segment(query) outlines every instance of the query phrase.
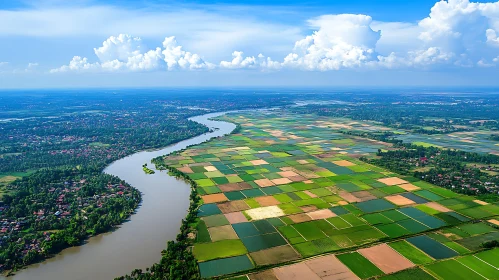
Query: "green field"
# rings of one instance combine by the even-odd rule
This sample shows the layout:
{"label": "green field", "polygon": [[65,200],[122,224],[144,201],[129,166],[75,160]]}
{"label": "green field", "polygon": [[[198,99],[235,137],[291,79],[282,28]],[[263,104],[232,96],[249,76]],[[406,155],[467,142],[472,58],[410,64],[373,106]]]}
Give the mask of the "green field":
{"label": "green field", "polygon": [[[493,203],[485,206],[472,202],[473,198],[437,187],[413,177],[399,175],[365,163],[357,158],[388,148],[378,142],[369,141],[335,132],[321,123],[329,120],[293,115],[285,112],[260,114],[247,112],[228,115],[223,118],[242,125],[239,133],[198,145],[164,159],[165,164],[173,168],[183,168],[186,175],[196,182],[200,196],[205,203],[199,208],[198,215],[202,220],[196,225],[197,233],[193,251],[205,275],[221,275],[214,272],[205,272],[214,269],[216,262],[208,269],[205,263],[211,260],[229,260],[234,256],[246,255],[254,263],[253,257],[266,264],[280,264],[279,258],[265,258],[267,250],[290,248],[302,258],[341,251],[354,251],[358,248],[382,240],[410,261],[418,265],[429,265],[476,251],[483,241],[493,240],[499,232],[487,224],[470,224],[472,219],[495,217],[499,211],[499,206]],[[381,270],[358,253],[349,253],[338,256],[360,278],[382,275]],[[399,275],[418,275],[422,271],[414,270]],[[428,232],[428,236],[414,236]],[[440,232],[441,227],[446,227],[445,232]],[[210,230],[217,234],[210,237]],[[230,240],[216,241],[225,238]]]}
{"label": "green field", "polygon": [[442,148],[442,146],[437,145],[430,143],[419,141],[415,141],[417,142],[412,142],[413,145],[416,145],[424,147],[431,147]]}
{"label": "green field", "polygon": [[358,276],[363,279],[376,276],[384,274],[383,272],[368,260],[358,253],[354,252],[355,253],[350,253],[338,255],[337,254],[337,258],[343,263]]}
{"label": "green field", "polygon": [[388,275],[381,277],[377,279],[384,280],[434,280],[434,278],[423,270],[419,268],[414,268],[416,269],[411,269]]}
{"label": "green field", "polygon": [[456,260],[452,259],[451,260],[447,260],[425,266],[431,273],[433,275],[439,279],[460,279],[464,280],[473,279],[485,279],[475,272],[461,263]]}
{"label": "green field", "polygon": [[433,261],[433,259],[420,250],[404,240],[395,242],[387,244],[391,247],[405,257],[415,264],[425,264],[429,263]]}
{"label": "green field", "polygon": [[247,249],[240,240],[223,240],[219,241],[210,243],[198,243],[194,245],[193,252],[194,256],[200,261],[204,261],[235,256],[242,255],[247,253]]}

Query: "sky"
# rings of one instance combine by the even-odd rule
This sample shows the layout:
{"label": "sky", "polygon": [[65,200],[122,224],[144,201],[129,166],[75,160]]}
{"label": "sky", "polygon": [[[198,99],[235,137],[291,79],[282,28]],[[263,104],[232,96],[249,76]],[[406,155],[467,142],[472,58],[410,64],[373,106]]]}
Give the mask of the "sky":
{"label": "sky", "polygon": [[304,86],[308,87],[337,86],[499,86],[499,1],[436,0],[331,0],[323,1],[271,0],[239,1],[217,0],[180,1],[158,0],[12,0],[0,2],[0,89],[21,88],[150,87],[187,86],[191,87],[216,86]]}

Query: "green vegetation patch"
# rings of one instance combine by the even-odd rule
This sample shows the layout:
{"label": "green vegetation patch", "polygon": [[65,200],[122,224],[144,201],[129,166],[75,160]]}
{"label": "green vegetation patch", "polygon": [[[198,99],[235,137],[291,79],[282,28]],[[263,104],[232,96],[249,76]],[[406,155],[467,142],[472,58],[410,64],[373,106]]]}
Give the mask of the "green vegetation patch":
{"label": "green vegetation patch", "polygon": [[340,217],[331,217],[333,218],[328,218],[327,221],[328,221],[338,229],[348,228],[352,226],[351,225],[343,219]]}
{"label": "green vegetation patch", "polygon": [[229,222],[226,217],[222,214],[216,214],[218,215],[213,215],[204,217],[202,218],[207,227],[213,227],[227,225],[229,224]]}
{"label": "green vegetation patch", "polygon": [[193,251],[194,255],[198,261],[204,261],[234,256],[243,255],[248,252],[246,248],[241,240],[223,240],[219,241],[210,243],[198,243],[194,244]]}
{"label": "green vegetation patch", "polygon": [[434,201],[439,201],[444,199],[443,197],[436,194],[435,193],[428,190],[420,190],[413,193],[415,194],[429,200]]}
{"label": "green vegetation patch", "polygon": [[313,243],[310,240],[309,242],[305,242],[298,244],[294,245],[295,249],[304,257],[308,257],[320,254],[321,252],[319,248]]}
{"label": "green vegetation patch", "polygon": [[285,204],[281,204],[277,206],[282,209],[285,214],[289,215],[293,214],[302,213],[303,211],[302,209],[295,205],[291,203],[287,203]]}
{"label": "green vegetation patch", "polygon": [[499,232],[495,231],[497,232],[493,232],[485,234],[472,237],[464,238],[465,239],[456,240],[456,242],[462,245],[468,249],[472,251],[475,251],[480,249],[482,243],[495,240],[499,240]]}
{"label": "green vegetation patch", "polygon": [[362,218],[372,225],[385,224],[389,224],[393,222],[393,221],[380,213],[372,213],[374,214],[370,214],[362,216]]}
{"label": "green vegetation patch", "polygon": [[199,179],[194,181],[199,185],[197,186],[204,187],[208,187],[215,186],[215,183],[210,179]]}
{"label": "green vegetation patch", "polygon": [[330,210],[337,215],[342,215],[350,213],[348,210],[341,206],[336,206],[328,209]]}
{"label": "green vegetation patch", "polygon": [[247,189],[249,190],[244,190],[240,192],[245,195],[245,196],[249,198],[256,197],[265,196],[265,192],[264,194],[260,189]]}
{"label": "green vegetation patch", "polygon": [[221,214],[221,211],[216,204],[205,204],[201,205],[198,211],[198,216],[201,217],[209,216],[217,214]]}
{"label": "green vegetation patch", "polygon": [[348,192],[351,192],[360,191],[364,189],[359,186],[350,182],[340,182],[342,183],[337,183],[336,186]]}
{"label": "green vegetation patch", "polygon": [[231,201],[236,200],[240,200],[246,198],[240,191],[233,191],[231,192],[226,192],[224,193],[227,198]]}
{"label": "green vegetation patch", "polygon": [[353,253],[349,253],[337,255],[337,258],[359,277],[363,279],[364,278],[368,278],[384,274],[380,269],[373,264],[359,253],[354,251]]}
{"label": "green vegetation patch", "polygon": [[479,253],[475,255],[476,257],[485,262],[486,262],[491,265],[498,269],[499,269],[499,248],[496,248],[494,249],[482,252]]}
{"label": "green vegetation patch", "polygon": [[471,236],[483,234],[491,232],[497,231],[496,229],[482,222],[483,223],[479,223],[469,224],[459,226],[460,229],[466,232]]}
{"label": "green vegetation patch", "polygon": [[465,254],[470,253],[470,250],[469,250],[461,245],[453,241],[449,241],[447,242],[443,242],[444,245],[450,248],[455,251],[461,255]]}
{"label": "green vegetation patch", "polygon": [[254,265],[246,254],[245,255],[239,256],[228,258],[222,259],[209,261],[200,263],[199,264],[200,273],[202,278],[207,278],[216,276],[229,274],[252,269]]}
{"label": "green vegetation patch", "polygon": [[407,219],[409,219],[409,217],[408,217],[402,213],[396,210],[389,210],[387,211],[381,212],[381,214],[395,222]]}
{"label": "green vegetation patch", "polygon": [[426,142],[418,141],[414,142],[412,142],[412,144],[417,146],[428,147],[443,148],[443,147],[438,145]]}
{"label": "green vegetation patch", "polygon": [[456,279],[456,280],[460,279],[464,280],[475,279],[483,279],[479,275],[456,260],[452,259],[448,260],[439,262],[425,266],[425,268],[440,279]]}
{"label": "green vegetation patch", "polygon": [[450,190],[443,188],[439,187],[435,187],[431,189],[432,192],[437,194],[446,198],[455,198],[460,196],[460,195]]}
{"label": "green vegetation patch", "polygon": [[404,240],[400,240],[402,241],[393,242],[388,244],[388,245],[415,264],[420,265],[429,263],[433,261],[433,259],[409,243]]}
{"label": "green vegetation patch", "polygon": [[197,232],[196,237],[196,241],[200,243],[209,242],[211,242],[211,240],[209,232],[205,223],[203,220],[200,220],[197,225],[196,230]]}
{"label": "green vegetation patch", "polygon": [[202,187],[202,191],[203,190],[205,194],[210,194],[221,193],[221,190],[216,186],[211,186],[209,187]]}
{"label": "green vegetation patch", "polygon": [[434,277],[433,277],[420,268],[412,268],[414,269],[410,269],[402,271],[392,274],[380,277],[379,280],[434,280]]}
{"label": "green vegetation patch", "polygon": [[456,260],[460,263],[474,271],[478,272],[481,275],[487,278],[488,279],[495,279],[499,278],[499,272],[497,268],[493,267],[489,264],[474,256],[464,256],[466,257],[459,258]]}
{"label": "green vegetation patch", "polygon": [[426,205],[422,204],[420,205],[415,206],[415,208],[422,211],[426,213],[426,214],[433,215],[441,213],[441,212],[430,207]]}
{"label": "green vegetation patch", "polygon": [[456,210],[457,212],[466,216],[471,217],[476,219],[480,219],[488,217],[493,216],[491,213],[480,209],[481,208],[476,207],[474,208],[463,209],[461,210]]}
{"label": "green vegetation patch", "polygon": [[410,234],[411,234],[411,232],[403,227],[397,224],[388,224],[384,225],[380,225],[374,226],[378,229],[385,234],[391,238],[395,238]]}
{"label": "green vegetation patch", "polygon": [[405,192],[406,191],[402,188],[397,186],[389,186],[381,188],[378,189],[384,192],[389,195],[401,193]]}
{"label": "green vegetation patch", "polygon": [[406,219],[408,220],[405,220],[397,222],[397,224],[403,227],[408,230],[412,233],[419,233],[430,229],[430,228],[421,223],[411,219]]}
{"label": "green vegetation patch", "polygon": [[317,227],[316,223],[312,222],[304,222],[306,223],[294,224],[293,226],[304,238],[310,241],[311,240],[312,240],[324,238],[327,236]]}
{"label": "green vegetation patch", "polygon": [[324,239],[313,240],[312,243],[317,247],[320,252],[320,253],[324,253],[333,251],[341,249],[342,248],[338,245],[332,240],[328,238],[324,238]]}
{"label": "green vegetation patch", "polygon": [[372,213],[395,208],[395,205],[383,199],[377,199],[373,200],[356,203],[355,206],[365,213]]}
{"label": "green vegetation patch", "polygon": [[271,233],[269,234],[259,235],[243,238],[241,240],[248,250],[250,252],[254,252],[278,246],[287,245],[286,240],[282,238],[282,236],[278,233]]}

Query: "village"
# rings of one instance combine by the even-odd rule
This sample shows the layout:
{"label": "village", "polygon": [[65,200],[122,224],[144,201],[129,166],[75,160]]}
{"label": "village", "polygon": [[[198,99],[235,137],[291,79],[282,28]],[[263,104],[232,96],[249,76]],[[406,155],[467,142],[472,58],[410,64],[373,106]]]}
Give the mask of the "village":
{"label": "village", "polygon": [[[0,207],[0,248],[15,247],[15,257],[21,260],[25,259],[29,254],[44,255],[47,245],[51,240],[53,234],[62,230],[73,221],[80,220],[87,221],[90,215],[100,209],[105,208],[108,202],[113,199],[120,198],[127,200],[135,200],[133,188],[120,182],[109,182],[101,188],[95,188],[94,183],[86,178],[78,180],[63,180],[38,189],[36,195],[31,196],[32,203],[25,209],[18,209],[17,205],[10,208],[2,203]],[[23,189],[23,186],[15,185],[8,186],[13,190]]]}

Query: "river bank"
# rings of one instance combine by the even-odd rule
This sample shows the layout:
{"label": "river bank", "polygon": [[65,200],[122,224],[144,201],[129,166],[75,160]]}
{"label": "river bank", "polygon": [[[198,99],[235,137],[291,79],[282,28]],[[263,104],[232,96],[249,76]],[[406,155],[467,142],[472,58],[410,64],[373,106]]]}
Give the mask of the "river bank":
{"label": "river bank", "polygon": [[31,266],[6,279],[110,279],[129,273],[134,269],[139,268],[144,269],[150,266],[161,258],[161,251],[165,248],[167,240],[173,240],[178,232],[182,220],[186,215],[189,204],[190,185],[167,174],[154,169],[155,174],[145,174],[142,168],[143,164],[158,156],[165,155],[231,132],[237,126],[226,122],[208,120],[226,113],[211,113],[189,119],[210,127],[212,132],[179,142],[160,150],[139,152],[114,162],[107,167],[103,172],[120,177],[143,193],[143,203],[129,220],[114,231],[96,236],[88,239],[85,245],[66,249],[54,257],[43,262]]}

